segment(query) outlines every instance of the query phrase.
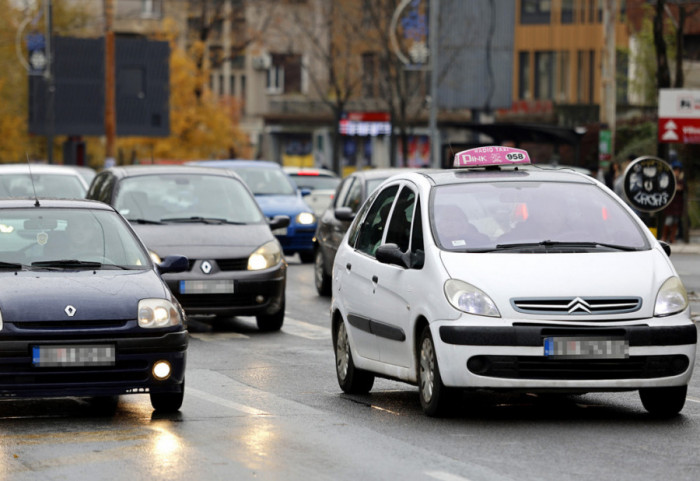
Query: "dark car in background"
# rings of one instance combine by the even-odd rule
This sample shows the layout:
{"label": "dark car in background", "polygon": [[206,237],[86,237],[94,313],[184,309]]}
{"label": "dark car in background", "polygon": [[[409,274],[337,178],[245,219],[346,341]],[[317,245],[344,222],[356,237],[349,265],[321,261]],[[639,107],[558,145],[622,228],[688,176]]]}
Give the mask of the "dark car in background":
{"label": "dark car in background", "polygon": [[255,316],[258,328],[263,331],[280,330],[284,320],[287,265],[280,246],[270,228],[284,228],[289,220],[284,217],[276,218],[269,224],[246,185],[237,174],[229,170],[177,165],[109,167],[97,175],[91,185],[87,197],[109,203],[128,220],[156,259],[168,255],[181,254],[189,257],[189,268],[181,273],[164,275],[165,280],[188,314],[220,317],[241,316]]}
{"label": "dark car in background", "polygon": [[333,201],[320,217],[315,237],[314,250],[314,257],[315,267],[314,271],[315,285],[319,295],[326,296],[331,295],[331,279],[333,262],[338,248],[351,222],[362,204],[372,192],[385,180],[395,174],[415,169],[403,168],[391,168],[387,169],[372,169],[356,171],[344,178],[337,188]]}
{"label": "dark car in background", "polygon": [[13,399],[41,397],[91,397],[104,407],[116,406],[117,395],[148,393],[154,408],[159,411],[177,411],[182,404],[184,393],[186,353],[188,342],[185,313],[160,275],[186,268],[188,259],[181,257],[167,257],[159,265],[152,262],[145,247],[126,221],[109,205],[84,200],[10,199],[0,201],[0,397]]}
{"label": "dark car in background", "polygon": [[314,257],[313,237],[317,226],[317,219],[311,207],[305,202],[303,196],[310,194],[309,190],[299,190],[285,173],[280,165],[274,162],[253,160],[214,160],[190,162],[190,164],[234,170],[248,185],[265,215],[270,219],[280,216],[286,216],[290,218],[288,226],[274,229],[273,232],[282,246],[285,255],[293,255],[298,253],[302,262],[309,263],[313,261]]}

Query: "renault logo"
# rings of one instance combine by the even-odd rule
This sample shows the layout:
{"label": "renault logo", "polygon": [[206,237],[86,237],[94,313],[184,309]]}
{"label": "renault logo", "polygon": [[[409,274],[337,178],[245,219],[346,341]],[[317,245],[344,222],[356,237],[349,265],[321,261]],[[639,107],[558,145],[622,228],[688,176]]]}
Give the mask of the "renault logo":
{"label": "renault logo", "polygon": [[74,316],[76,312],[76,308],[74,306],[70,305],[68,305],[64,310],[64,311],[69,317],[73,317]]}
{"label": "renault logo", "polygon": [[591,313],[590,309],[590,305],[584,300],[579,297],[577,297],[570,302],[567,307],[570,314],[579,311],[583,311],[590,314]]}
{"label": "renault logo", "polygon": [[211,272],[212,268],[212,266],[210,262],[208,261],[203,261],[201,265],[201,269],[203,273],[208,274]]}

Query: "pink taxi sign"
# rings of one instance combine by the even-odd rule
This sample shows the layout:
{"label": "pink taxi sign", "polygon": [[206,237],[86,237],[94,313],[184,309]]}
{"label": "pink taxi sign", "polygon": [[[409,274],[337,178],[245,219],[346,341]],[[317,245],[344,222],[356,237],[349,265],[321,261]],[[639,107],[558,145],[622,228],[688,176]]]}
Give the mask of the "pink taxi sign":
{"label": "pink taxi sign", "polygon": [[453,167],[478,167],[508,165],[530,164],[530,159],[526,150],[500,146],[486,146],[462,151],[456,154],[454,158]]}

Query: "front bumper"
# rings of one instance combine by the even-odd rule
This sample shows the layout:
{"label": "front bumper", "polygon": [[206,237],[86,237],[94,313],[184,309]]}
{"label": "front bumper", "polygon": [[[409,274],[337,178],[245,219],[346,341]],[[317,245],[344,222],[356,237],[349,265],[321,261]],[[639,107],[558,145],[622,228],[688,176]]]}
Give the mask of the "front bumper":
{"label": "front bumper", "polygon": [[[591,390],[621,390],[680,385],[687,384],[691,377],[695,360],[697,340],[697,327],[691,323],[672,326],[592,326],[530,325],[492,327],[455,325],[445,322],[432,325],[442,379],[446,386],[476,388]],[[592,338],[613,338],[626,340],[629,345],[628,357],[585,359],[573,357],[554,357],[544,355],[544,339],[550,337],[579,339]]]}
{"label": "front bumper", "polygon": [[[181,392],[183,388],[188,340],[188,334],[185,330],[150,336],[128,337],[123,333],[112,336],[105,335],[83,336],[36,336],[29,339],[24,336],[18,339],[6,338],[0,340],[0,398],[83,396],[103,396],[150,392]],[[32,351],[33,346],[51,346],[110,345],[115,346],[115,363],[109,366],[38,367],[33,364]],[[172,372],[168,379],[161,381],[155,379],[152,374],[153,363],[163,360],[170,363]]]}
{"label": "front bumper", "polygon": [[308,252],[313,251],[313,241],[316,230],[316,223],[308,226],[301,226],[297,225],[287,227],[287,235],[275,235],[287,256],[299,252]]}

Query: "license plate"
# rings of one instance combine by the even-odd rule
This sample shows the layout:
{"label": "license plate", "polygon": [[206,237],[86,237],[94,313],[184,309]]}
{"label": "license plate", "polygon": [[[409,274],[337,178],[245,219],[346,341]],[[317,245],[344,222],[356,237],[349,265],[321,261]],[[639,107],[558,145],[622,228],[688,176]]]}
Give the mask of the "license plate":
{"label": "license plate", "polygon": [[282,228],[273,229],[271,234],[278,236],[286,236],[288,231],[286,227]]}
{"label": "license plate", "polygon": [[544,357],[578,359],[620,359],[629,357],[629,342],[624,339],[598,338],[585,338],[549,337],[544,339]]}
{"label": "license plate", "polygon": [[61,345],[59,346],[34,346],[32,349],[33,365],[39,367],[70,367],[93,366],[111,366],[115,364],[115,345],[83,345],[77,346]]}
{"label": "license plate", "polygon": [[180,293],[185,294],[225,294],[234,292],[234,281],[230,279],[225,280],[186,280],[180,281]]}

